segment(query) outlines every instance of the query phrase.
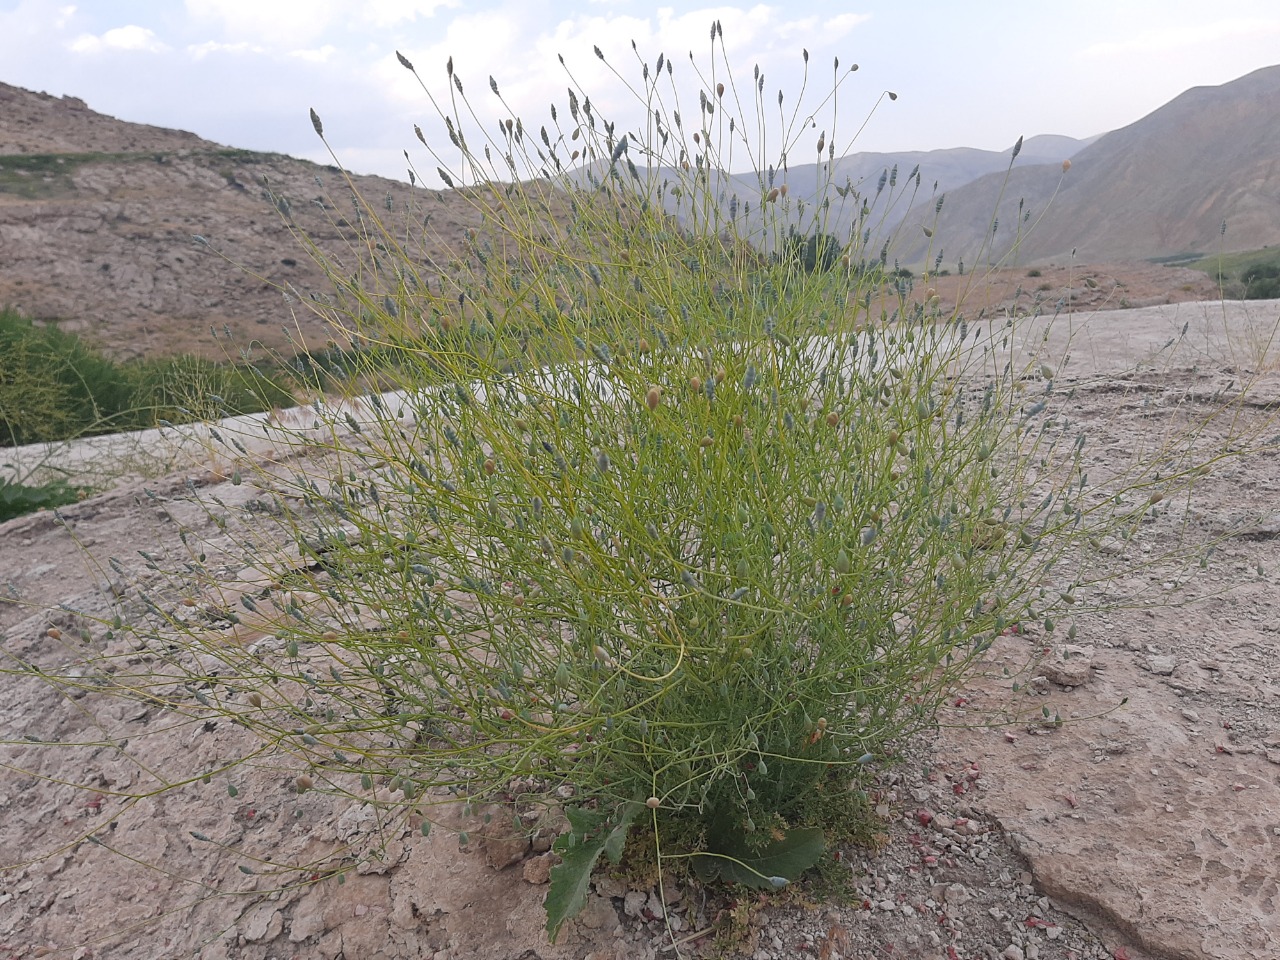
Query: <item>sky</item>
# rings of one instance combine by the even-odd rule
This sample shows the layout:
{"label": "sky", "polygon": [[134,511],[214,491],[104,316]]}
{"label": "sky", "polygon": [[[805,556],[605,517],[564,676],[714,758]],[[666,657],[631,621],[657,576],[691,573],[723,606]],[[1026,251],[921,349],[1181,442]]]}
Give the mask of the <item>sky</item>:
{"label": "sky", "polygon": [[[95,110],[127,120],[189,130],[218,143],[332,162],[308,116],[315,108],[338,160],[352,171],[404,178],[405,154],[426,163],[412,126],[417,122],[432,146],[449,146],[428,94],[397,61],[397,50],[415,65],[436,101],[449,95],[445,66],[450,58],[482,123],[518,115],[531,130],[548,121],[552,102],[565,114],[570,73],[599,109],[626,129],[644,112],[613,71],[640,87],[642,65],[666,55],[687,116],[696,114],[699,83],[689,52],[709,80],[712,63],[711,24],[720,22],[724,42],[714,70],[724,80],[728,68],[746,98],[758,66],[766,78],[763,99],[775,116],[778,90],[785,92],[788,117],[805,79],[803,51],[809,52],[808,98],[798,116],[814,109],[814,133],[830,126],[837,152],[922,150],[966,146],[1006,151],[1020,135],[1051,133],[1083,138],[1134,122],[1191,86],[1219,84],[1280,61],[1280,6],[1275,0],[1048,2],[1037,0],[803,0],[715,5],[697,0],[657,5],[627,0],[90,0],[0,0],[0,81],[31,89],[82,98]],[[817,107],[840,75],[837,110]],[[489,91],[492,76],[504,102]]]}

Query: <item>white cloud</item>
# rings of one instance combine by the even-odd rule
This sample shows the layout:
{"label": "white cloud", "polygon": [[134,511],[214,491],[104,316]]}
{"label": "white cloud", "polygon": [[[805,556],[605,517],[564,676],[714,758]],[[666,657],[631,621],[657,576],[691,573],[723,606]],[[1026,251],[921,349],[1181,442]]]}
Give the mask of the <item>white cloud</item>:
{"label": "white cloud", "polygon": [[260,44],[276,47],[296,48],[323,34],[335,21],[339,5],[335,0],[184,0],[187,13],[195,20],[215,24],[228,38],[247,38]]}
{"label": "white cloud", "polygon": [[426,18],[431,17],[439,10],[459,7],[460,0],[365,0],[359,6],[359,16],[367,23],[379,28],[395,25],[407,20],[413,21],[420,17]]}
{"label": "white cloud", "polygon": [[290,51],[289,56],[296,59],[314,63],[327,63],[338,50],[332,45],[327,44],[319,49],[302,49]]}
{"label": "white cloud", "polygon": [[211,54],[262,54],[266,52],[265,48],[245,41],[230,43],[225,43],[214,41],[208,41],[200,44],[189,45],[185,51],[195,60],[200,60]]}
{"label": "white cloud", "polygon": [[82,34],[70,42],[69,47],[74,53],[95,53],[105,50],[160,52],[168,48],[149,28],[133,25],[128,25],[108,30],[100,35]]}
{"label": "white cloud", "polygon": [[1280,33],[1280,19],[1228,19],[1185,27],[1175,27],[1150,31],[1127,39],[1095,43],[1083,49],[1079,55],[1086,59],[1111,59],[1139,54],[1168,54],[1218,41],[1248,38],[1255,39],[1260,35]]}
{"label": "white cloud", "polygon": [[823,39],[827,42],[841,38],[857,27],[871,20],[871,14],[862,14],[844,13],[828,19],[823,23],[822,28]]}

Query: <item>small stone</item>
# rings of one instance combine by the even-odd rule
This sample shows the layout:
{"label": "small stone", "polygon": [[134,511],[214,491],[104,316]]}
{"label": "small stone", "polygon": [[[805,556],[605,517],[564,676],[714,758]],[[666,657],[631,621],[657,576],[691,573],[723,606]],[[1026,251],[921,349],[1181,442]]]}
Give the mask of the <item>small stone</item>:
{"label": "small stone", "polygon": [[648,898],[648,894],[644,892],[631,890],[627,892],[623,899],[623,909],[625,914],[629,917],[636,918],[640,918],[647,904]]}
{"label": "small stone", "polygon": [[1055,924],[1050,926],[1045,929],[1046,938],[1052,941],[1056,941],[1062,934],[1062,927]]}
{"label": "small stone", "polygon": [[1182,717],[1189,722],[1198,723],[1200,720],[1199,714],[1195,710],[1189,709],[1183,709],[1181,712]]}
{"label": "small stone", "polygon": [[596,930],[603,929],[607,926],[616,924],[617,916],[610,902],[602,897],[591,897],[577,919],[584,928]]}
{"label": "small stone", "polygon": [[539,856],[533,857],[525,861],[522,870],[523,879],[530,884],[539,885],[548,883],[550,871],[556,859],[556,855],[549,853],[545,853]]}
{"label": "small stone", "polygon": [[663,919],[665,916],[665,909],[661,898],[656,890],[651,892],[648,898],[647,909],[654,919]]}
{"label": "small stone", "polygon": [[956,905],[960,905],[966,902],[971,898],[966,888],[962,884],[954,883],[947,886],[944,892],[944,900],[949,904]]}
{"label": "small stone", "polygon": [[1038,665],[1039,672],[1048,680],[1061,686],[1072,687],[1084,685],[1092,678],[1092,648],[1073,645],[1063,645],[1055,650],[1052,656],[1044,659]]}
{"label": "small stone", "polygon": [[1178,662],[1174,656],[1170,655],[1154,655],[1148,658],[1147,665],[1148,669],[1154,674],[1162,676],[1168,676],[1173,674],[1177,666]]}
{"label": "small stone", "polygon": [[1025,960],[1025,954],[1021,947],[1014,945],[1010,945],[1002,952],[1001,957],[1005,960]]}

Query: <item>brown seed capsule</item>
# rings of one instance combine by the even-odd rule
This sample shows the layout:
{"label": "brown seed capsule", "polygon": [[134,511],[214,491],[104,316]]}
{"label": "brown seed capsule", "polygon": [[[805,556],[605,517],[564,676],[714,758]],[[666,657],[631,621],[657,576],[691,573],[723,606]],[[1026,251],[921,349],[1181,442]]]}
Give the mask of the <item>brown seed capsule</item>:
{"label": "brown seed capsule", "polygon": [[314,780],[309,776],[304,774],[297,777],[295,781],[295,785],[297,793],[304,793],[314,786]]}
{"label": "brown seed capsule", "polygon": [[650,809],[656,810],[660,807],[661,803],[660,799],[655,796],[651,796],[646,801],[646,806]]}
{"label": "brown seed capsule", "polygon": [[486,475],[492,476],[496,471],[496,462],[491,458],[487,458],[483,464],[483,468]]}
{"label": "brown seed capsule", "polygon": [[661,397],[661,389],[657,386],[651,386],[646,395],[646,405],[652,411],[656,409],[660,403]]}
{"label": "brown seed capsule", "polygon": [[638,352],[642,354],[646,354],[650,352],[651,348],[649,343],[646,338],[641,338],[638,343]]}
{"label": "brown seed capsule", "polygon": [[780,196],[785,197],[788,192],[788,185],[784,183],[780,186],[779,190]]}
{"label": "brown seed capsule", "polygon": [[196,606],[196,602],[194,599],[187,597],[188,598],[183,598],[181,602],[183,606],[190,607]]}
{"label": "brown seed capsule", "polygon": [[766,202],[773,202],[777,200],[780,193],[779,187],[774,187],[769,192],[766,198]]}
{"label": "brown seed capsule", "polygon": [[689,384],[692,391],[699,392],[702,388],[702,382],[700,378],[695,376],[690,379]]}
{"label": "brown seed capsule", "polygon": [[1065,173],[1071,168],[1071,161],[1068,159],[1062,162],[1062,172]]}
{"label": "brown seed capsule", "polygon": [[263,702],[261,696],[256,691],[249,693],[248,700],[249,704],[255,708],[260,708]]}
{"label": "brown seed capsule", "polygon": [[708,448],[713,445],[714,441],[712,437],[708,436],[704,436],[700,441],[700,447],[704,448]]}
{"label": "brown seed capsule", "polygon": [[722,384],[726,378],[726,369],[722,366],[715,371],[715,377],[717,385]]}
{"label": "brown seed capsule", "polygon": [[733,419],[733,423],[735,427],[741,427],[744,421],[741,415],[734,415]]}
{"label": "brown seed capsule", "polygon": [[325,632],[321,635],[321,639],[327,641],[336,641],[338,638],[338,632],[331,630]]}
{"label": "brown seed capsule", "polygon": [[833,410],[832,412],[828,413],[826,418],[826,422],[829,427],[834,428],[838,426],[839,422],[839,414]]}
{"label": "brown seed capsule", "polygon": [[725,91],[725,86],[722,82],[717,84],[716,93],[717,91],[717,97],[722,98]]}
{"label": "brown seed capsule", "polygon": [[60,630],[56,628],[50,628],[46,630],[46,636],[55,640],[59,640],[62,638],[62,634]]}

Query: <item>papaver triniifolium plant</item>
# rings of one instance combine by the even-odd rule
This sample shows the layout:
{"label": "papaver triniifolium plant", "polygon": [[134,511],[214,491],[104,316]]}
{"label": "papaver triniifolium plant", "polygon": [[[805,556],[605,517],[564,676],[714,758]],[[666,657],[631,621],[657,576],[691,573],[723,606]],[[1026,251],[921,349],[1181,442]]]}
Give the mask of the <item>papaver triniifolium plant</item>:
{"label": "papaver triniifolium plant", "polygon": [[[441,95],[422,85],[446,132],[439,144],[418,133],[444,192],[421,187],[410,206],[358,195],[321,201],[340,211],[341,253],[298,233],[334,284],[302,301],[332,321],[334,372],[312,368],[323,440],[297,435],[307,465],[255,477],[272,506],[254,513],[251,561],[262,576],[226,616],[277,637],[282,657],[209,639],[159,602],[131,630],[169,638],[167,680],[201,694],[190,710],[228,715],[307,764],[298,789],[325,788],[422,812],[442,802],[499,803],[512,812],[569,798],[546,910],[551,935],[582,906],[600,853],[617,863],[639,824],[656,845],[659,870],[688,865],[703,879],[780,887],[819,860],[835,809],[857,819],[865,776],[913,734],[929,729],[944,698],[1000,632],[1024,624],[1050,631],[1104,573],[1095,548],[1103,537],[1126,537],[1215,457],[1173,440],[1155,457],[1090,484],[1069,399],[1013,320],[971,324],[912,301],[908,277],[891,259],[890,207],[918,200],[935,213],[917,170],[866,184],[834,183],[839,99],[852,72],[836,64],[825,99],[794,107],[768,93],[759,70],[744,84],[727,71],[717,23],[707,67],[636,57],[637,80],[617,85],[637,100],[635,127],[617,126],[566,70],[567,94],[536,127],[517,117],[492,79],[475,104],[450,61]],[[188,597],[223,589],[202,557],[174,578]],[[466,235],[437,236],[444,211],[465,211]],[[798,185],[788,163],[813,163]],[[304,202],[275,193],[278,208]]]}

